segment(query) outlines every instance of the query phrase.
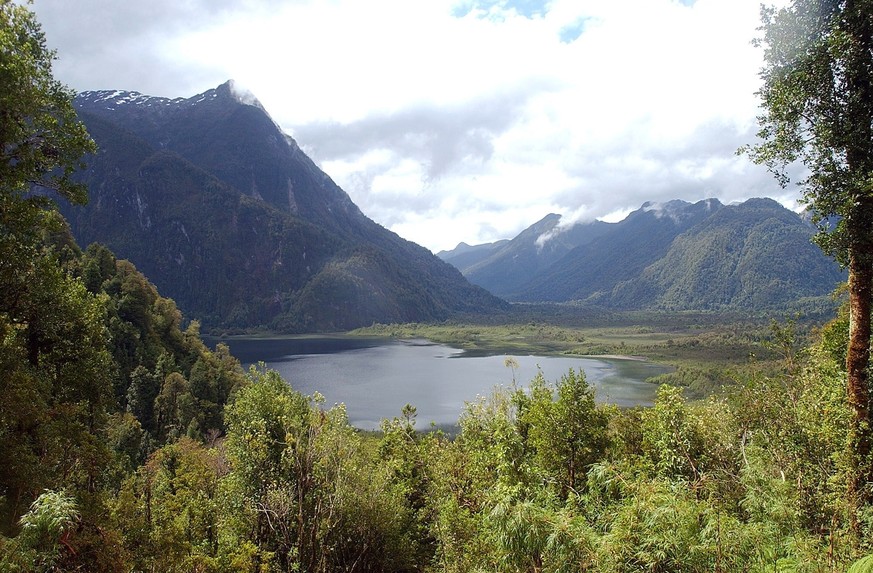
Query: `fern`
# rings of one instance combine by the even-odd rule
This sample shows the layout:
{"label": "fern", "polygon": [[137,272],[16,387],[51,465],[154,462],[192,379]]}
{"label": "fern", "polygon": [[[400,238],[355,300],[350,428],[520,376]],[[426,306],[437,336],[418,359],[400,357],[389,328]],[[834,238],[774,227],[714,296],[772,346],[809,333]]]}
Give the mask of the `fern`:
{"label": "fern", "polygon": [[851,565],[847,571],[847,573],[873,573],[873,554],[870,554],[856,561]]}

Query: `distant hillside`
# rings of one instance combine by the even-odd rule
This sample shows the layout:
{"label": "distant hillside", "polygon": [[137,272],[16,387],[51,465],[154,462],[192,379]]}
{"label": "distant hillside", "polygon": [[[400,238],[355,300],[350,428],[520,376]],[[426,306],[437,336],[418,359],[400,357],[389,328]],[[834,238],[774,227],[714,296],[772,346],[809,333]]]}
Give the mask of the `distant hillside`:
{"label": "distant hillside", "polygon": [[528,283],[514,298],[523,301],[547,301],[558,302],[589,299],[592,295],[609,292],[619,283],[633,279],[640,275],[644,269],[664,256],[677,236],[703,220],[722,206],[716,199],[691,204],[681,201],[671,201],[665,204],[647,203],[620,222],[609,225],[606,231],[594,240],[573,249]]}
{"label": "distant hillside", "polygon": [[[692,204],[675,200],[664,204],[646,203],[619,223],[601,223],[593,230],[577,225],[591,237],[549,263],[544,255],[532,248],[548,226],[556,224],[556,215],[549,215],[501,248],[502,258],[496,252],[476,264],[461,270],[471,281],[511,300],[529,302],[558,302],[579,301],[607,308],[620,309],[719,310],[787,308],[800,299],[827,296],[846,277],[837,264],[810,242],[815,230],[807,220],[769,199],[753,199],[741,204],[724,206],[714,198]],[[520,246],[513,254],[510,245]]]}
{"label": "distant hillside", "polygon": [[591,242],[609,229],[609,224],[598,221],[585,223],[563,228],[559,226],[561,215],[550,214],[527,229],[513,239],[492,252],[488,256],[461,270],[470,281],[502,297],[512,297],[518,295],[521,290],[541,273],[574,248]]}
{"label": "distant hillside", "polygon": [[751,199],[742,204],[725,206],[700,223],[676,238],[667,254],[633,280],[617,285],[609,297],[610,305],[621,307],[650,307],[666,309],[719,309],[742,308],[760,309],[785,306],[799,299],[829,294],[845,276],[834,261],[826,256],[810,239],[815,230],[803,218],[770,199]]}
{"label": "distant hillside", "polygon": [[509,238],[491,243],[487,243],[471,246],[464,242],[459,243],[454,249],[446,251],[441,251],[435,254],[443,260],[453,265],[464,273],[466,269],[487,258],[501,247],[510,242]]}
{"label": "distant hillside", "polygon": [[287,331],[343,330],[377,322],[442,320],[458,313],[485,312],[506,308],[506,303],[466,281],[458,271],[418,245],[403,239],[365,217],[344,191],[314,165],[291,138],[282,133],[256,101],[239,96],[230,83],[190,99],[155,98],[131,92],[85,92],[76,99],[76,107],[100,149],[81,176],[89,186],[90,202],[86,207],[64,209],[79,243],[104,242],[120,257],[129,259],[190,316],[203,320],[206,326],[228,328],[264,326]]}

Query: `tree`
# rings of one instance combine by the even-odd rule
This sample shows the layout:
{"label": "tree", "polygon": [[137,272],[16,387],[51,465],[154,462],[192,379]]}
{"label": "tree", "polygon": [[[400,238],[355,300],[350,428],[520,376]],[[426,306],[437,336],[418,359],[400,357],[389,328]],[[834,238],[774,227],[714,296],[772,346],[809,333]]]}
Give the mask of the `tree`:
{"label": "tree", "polygon": [[746,148],[753,160],[767,165],[784,187],[790,180],[786,170],[798,161],[808,170],[808,175],[799,181],[805,201],[819,226],[818,243],[849,269],[850,329],[847,356],[847,399],[853,413],[848,447],[858,469],[849,477],[848,494],[858,508],[872,501],[873,465],[870,460],[873,443],[869,381],[871,326],[871,302],[873,298],[873,0],[795,0],[785,8],[762,8],[762,38],[758,42],[764,49],[763,86],[759,92],[764,110],[759,119],[761,144]]}
{"label": "tree", "polygon": [[84,203],[86,199],[85,187],[72,181],[72,175],[81,165],[81,156],[96,149],[82,124],[78,121],[72,103],[73,93],[52,77],[51,64],[56,54],[46,48],[44,36],[33,13],[23,6],[9,0],[0,0],[0,123],[0,291],[0,313],[13,303],[24,282],[21,271],[27,268],[34,255],[34,245],[39,239],[39,231],[48,224],[43,211],[52,204],[46,195],[33,190],[38,187],[52,190],[62,197],[75,203]]}
{"label": "tree", "polygon": [[529,426],[529,441],[535,448],[537,461],[548,472],[553,474],[563,497],[571,493],[577,493],[580,484],[584,484],[587,467],[601,460],[606,450],[606,427],[607,419],[603,411],[595,407],[594,390],[589,385],[583,372],[571,369],[557,382],[555,400],[551,391],[547,388],[541,374],[531,384],[531,404],[522,415],[522,421]]}
{"label": "tree", "polygon": [[42,202],[29,191],[32,185],[52,189],[68,200],[78,203],[86,202],[86,191],[83,185],[75,183],[70,178],[81,165],[82,155],[96,150],[83,125],[79,122],[72,104],[73,92],[53,78],[51,66],[56,52],[47,49],[44,35],[33,13],[23,6],[9,0],[0,0],[0,108],[3,112],[0,116],[0,176],[3,196],[14,193],[24,196],[37,203]]}
{"label": "tree", "polygon": [[7,571],[25,570],[36,571],[57,571],[56,566],[64,551],[69,551],[70,547],[67,538],[73,526],[79,518],[78,510],[74,499],[65,492],[46,491],[33,502],[30,509],[20,520],[21,532],[10,547],[6,547],[0,556],[0,569]]}
{"label": "tree", "polygon": [[228,525],[225,536],[237,545],[250,541],[262,559],[273,559],[279,570],[364,572],[371,571],[409,571],[414,558],[410,527],[412,517],[402,488],[393,483],[391,465],[369,455],[361,437],[350,425],[343,405],[323,411],[321,396],[306,397],[295,391],[274,371],[261,371],[251,368],[249,375],[250,383],[236,392],[233,402],[226,408],[227,433],[226,448],[229,472],[223,483],[231,507],[241,508],[224,519]]}
{"label": "tree", "polygon": [[86,199],[85,188],[71,179],[85,153],[94,151],[95,147],[82,124],[78,121],[72,103],[73,93],[52,77],[51,68],[54,52],[46,48],[44,36],[33,14],[27,8],[9,0],[0,0],[0,313],[8,312],[17,302],[28,281],[27,273],[37,252],[41,232],[54,219],[45,216],[45,209],[52,204],[45,194],[33,192],[35,187],[49,188],[65,199],[83,204]]}

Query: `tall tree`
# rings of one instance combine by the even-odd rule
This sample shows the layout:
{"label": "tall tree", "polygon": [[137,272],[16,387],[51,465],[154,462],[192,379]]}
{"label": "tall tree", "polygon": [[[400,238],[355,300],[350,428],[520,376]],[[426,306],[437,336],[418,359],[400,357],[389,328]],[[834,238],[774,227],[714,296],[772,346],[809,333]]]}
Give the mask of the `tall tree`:
{"label": "tall tree", "polygon": [[55,190],[66,199],[79,203],[86,202],[86,191],[84,187],[73,182],[71,178],[80,165],[83,154],[94,150],[94,145],[77,116],[72,104],[73,92],[52,76],[52,68],[55,52],[47,48],[44,35],[33,13],[24,6],[10,0],[0,0],[0,115],[0,179],[3,196],[11,193],[26,194],[33,184]]}
{"label": "tall tree", "polygon": [[84,203],[87,197],[85,188],[71,179],[85,153],[94,151],[95,147],[82,124],[78,120],[72,104],[73,93],[52,77],[51,65],[56,53],[46,48],[44,35],[33,13],[24,6],[10,0],[0,0],[0,318],[7,312],[14,318],[28,285],[28,274],[37,255],[41,240],[40,233],[57,220],[44,214],[52,204],[46,192],[34,192],[38,188],[52,190],[59,196],[76,203]]}
{"label": "tall tree", "polygon": [[83,154],[94,150],[94,146],[75,114],[71,91],[53,78],[51,68],[54,52],[46,48],[44,36],[33,13],[21,2],[0,0],[0,366],[0,393],[3,397],[0,419],[0,531],[12,530],[18,515],[43,487],[52,486],[52,481],[63,479],[67,487],[93,492],[104,452],[93,438],[103,422],[109,385],[109,355],[105,352],[104,301],[88,293],[81,282],[65,274],[45,240],[47,234],[61,229],[58,215],[52,211],[52,195],[76,202],[85,202],[85,189],[71,180]]}
{"label": "tall tree", "polygon": [[759,93],[764,110],[759,119],[761,143],[747,148],[755,162],[766,164],[784,187],[790,180],[787,171],[800,162],[808,174],[799,181],[804,198],[819,226],[818,243],[849,269],[850,329],[846,361],[848,401],[853,413],[849,446],[855,470],[849,478],[849,499],[857,506],[873,502],[873,464],[870,459],[873,442],[869,380],[871,325],[871,300],[873,296],[873,39],[873,0],[795,0],[784,8],[762,8],[762,37],[758,42],[764,51],[763,85]]}
{"label": "tall tree", "polygon": [[593,388],[588,385],[584,372],[571,369],[556,384],[554,396],[551,389],[547,387],[541,374],[531,383],[531,402],[521,415],[521,422],[527,425],[529,441],[536,451],[536,459],[545,471],[553,474],[555,483],[559,484],[561,496],[565,498],[571,493],[576,493],[584,483],[588,466],[601,460],[606,449],[606,414],[595,405]]}

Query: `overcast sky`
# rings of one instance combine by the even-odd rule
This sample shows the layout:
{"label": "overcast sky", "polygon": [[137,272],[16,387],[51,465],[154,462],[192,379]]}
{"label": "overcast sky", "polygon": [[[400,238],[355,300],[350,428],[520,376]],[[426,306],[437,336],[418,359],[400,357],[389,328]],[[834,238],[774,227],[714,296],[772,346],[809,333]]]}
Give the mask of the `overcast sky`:
{"label": "overcast sky", "polygon": [[435,251],[511,237],[552,211],[571,219],[617,218],[647,201],[719,199],[725,203],[765,195],[795,207],[796,190],[782,190],[766,170],[735,154],[737,147],[754,141],[761,52],[751,45],[759,22],[760,0],[185,0],[35,0],[32,5],[57,56],[55,76],[76,90],[123,89],[164,97],[190,97],[232,79],[253,93],[272,116],[373,220]]}

